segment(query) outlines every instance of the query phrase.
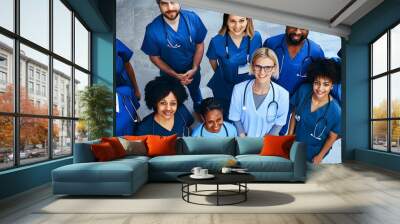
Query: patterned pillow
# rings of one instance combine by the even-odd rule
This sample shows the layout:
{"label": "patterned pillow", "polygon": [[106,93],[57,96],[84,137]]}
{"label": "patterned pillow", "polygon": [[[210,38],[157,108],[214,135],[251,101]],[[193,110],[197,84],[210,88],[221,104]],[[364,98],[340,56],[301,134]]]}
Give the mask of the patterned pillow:
{"label": "patterned pillow", "polygon": [[118,137],[119,140],[126,152],[126,155],[135,155],[146,156],[147,154],[147,149],[144,142],[140,140],[132,140],[134,141],[123,139],[125,138]]}

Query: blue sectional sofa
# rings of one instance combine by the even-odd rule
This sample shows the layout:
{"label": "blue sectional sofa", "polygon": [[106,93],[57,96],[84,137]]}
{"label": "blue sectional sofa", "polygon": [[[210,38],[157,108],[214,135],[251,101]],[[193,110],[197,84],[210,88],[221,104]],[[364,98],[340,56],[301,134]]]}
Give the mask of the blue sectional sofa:
{"label": "blue sectional sofa", "polygon": [[263,143],[263,138],[200,138],[184,137],[177,140],[177,155],[151,157],[141,156],[129,156],[121,159],[105,162],[96,162],[89,146],[100,141],[94,141],[75,144],[74,163],[56,169],[52,171],[53,194],[84,195],[132,195],[146,182],[175,181],[178,175],[189,172],[194,167],[199,166],[208,169],[212,172],[218,172],[227,164],[228,160],[236,160],[242,168],[247,168],[249,172],[256,177],[256,181],[265,182],[285,181],[290,182],[304,182],[306,178],[306,149],[304,143],[296,142],[291,146],[290,159],[273,156],[259,156]]}

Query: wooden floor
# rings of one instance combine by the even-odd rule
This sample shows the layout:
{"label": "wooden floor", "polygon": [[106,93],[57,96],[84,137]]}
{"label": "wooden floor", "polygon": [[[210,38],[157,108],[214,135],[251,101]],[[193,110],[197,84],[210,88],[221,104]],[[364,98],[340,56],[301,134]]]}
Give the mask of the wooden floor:
{"label": "wooden floor", "polygon": [[363,208],[361,213],[353,214],[235,214],[115,214],[37,214],[33,212],[39,207],[54,200],[49,185],[43,186],[33,190],[2,201],[0,201],[0,223],[5,223],[9,224],[14,223],[40,224],[61,223],[79,223],[90,224],[94,223],[115,224],[155,224],[159,223],[164,224],[178,224],[182,223],[195,224],[218,224],[223,223],[236,224],[241,223],[250,224],[267,223],[271,224],[278,223],[302,223],[306,224],[321,223],[359,223],[400,224],[400,174],[391,172],[357,163],[347,163],[338,165],[323,165],[318,168],[314,168],[308,175],[308,183],[316,183],[333,192],[350,203],[354,201],[367,203],[367,207]]}

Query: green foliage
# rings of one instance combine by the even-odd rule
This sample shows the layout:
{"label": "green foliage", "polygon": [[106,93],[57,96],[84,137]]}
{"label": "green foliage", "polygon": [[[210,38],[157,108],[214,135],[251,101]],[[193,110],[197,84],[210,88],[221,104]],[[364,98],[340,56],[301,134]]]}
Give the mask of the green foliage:
{"label": "green foliage", "polygon": [[112,116],[113,98],[112,93],[107,87],[103,85],[99,85],[95,84],[90,87],[86,87],[80,94],[80,102],[79,106],[83,109],[81,118],[82,117],[87,125],[89,133],[89,139],[95,139],[106,136],[110,136],[107,131],[112,125]]}

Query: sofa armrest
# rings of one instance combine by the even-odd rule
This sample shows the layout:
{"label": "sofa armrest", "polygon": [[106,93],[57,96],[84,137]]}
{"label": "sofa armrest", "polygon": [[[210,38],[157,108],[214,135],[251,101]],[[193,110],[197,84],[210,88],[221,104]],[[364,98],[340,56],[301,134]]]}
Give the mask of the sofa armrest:
{"label": "sofa armrest", "polygon": [[74,144],[73,163],[78,163],[95,162],[96,160],[91,150],[91,145],[94,144],[100,143],[100,141],[99,140],[95,140],[93,141],[86,142],[80,143],[76,143]]}
{"label": "sofa armrest", "polygon": [[302,142],[299,142],[295,141],[292,145],[290,152],[290,159],[293,163],[294,167],[293,173],[293,177],[295,181],[305,181],[306,179],[306,144]]}

